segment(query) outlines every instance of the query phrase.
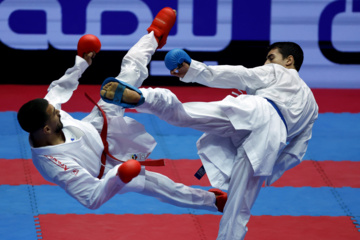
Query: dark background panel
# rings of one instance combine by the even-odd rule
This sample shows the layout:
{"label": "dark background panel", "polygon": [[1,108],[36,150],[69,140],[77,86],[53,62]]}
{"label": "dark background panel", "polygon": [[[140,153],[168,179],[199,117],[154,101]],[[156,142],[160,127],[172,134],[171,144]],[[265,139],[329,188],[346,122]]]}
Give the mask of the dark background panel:
{"label": "dark background panel", "polygon": [[[59,78],[65,73],[66,69],[74,65],[75,59],[76,51],[62,50],[57,50],[50,45],[48,50],[18,50],[10,48],[0,42],[0,51],[2,54],[2,62],[1,67],[2,71],[1,84],[48,84]],[[261,65],[265,62],[265,58],[267,51],[268,41],[232,41],[227,48],[219,52],[195,52],[187,51],[192,58],[199,61],[216,61],[220,64],[239,65],[243,65],[247,67],[253,67]],[[81,84],[101,84],[104,79],[110,76],[117,76],[120,71],[120,63],[127,51],[101,51],[94,60],[92,66],[87,69],[80,80]],[[150,75],[143,85],[182,85],[185,84],[178,81],[168,81],[172,77],[162,76],[152,76],[150,71]],[[167,51],[157,51],[153,56],[152,60],[163,61]]]}

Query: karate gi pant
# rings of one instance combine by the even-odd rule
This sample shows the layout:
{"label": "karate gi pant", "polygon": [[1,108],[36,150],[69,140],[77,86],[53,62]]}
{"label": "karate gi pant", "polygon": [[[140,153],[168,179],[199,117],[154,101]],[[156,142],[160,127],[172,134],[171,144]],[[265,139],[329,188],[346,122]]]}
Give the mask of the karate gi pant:
{"label": "karate gi pant", "polygon": [[143,190],[138,193],[149,196],[154,197],[163,202],[171,204],[179,207],[206,210],[216,212],[217,208],[215,204],[215,196],[213,193],[200,189],[192,188],[180,183],[176,183],[169,178],[161,174],[145,170],[145,186]]}
{"label": "karate gi pant", "polygon": [[[238,133],[234,128],[227,116],[222,112],[219,106],[220,102],[192,102],[182,104],[173,93],[166,89],[141,88],[146,100],[144,104],[137,107],[137,111],[155,115],[173,125],[181,127],[189,127],[209,134],[213,134],[225,137],[229,137]],[[237,147],[237,157],[233,164],[228,186],[228,198],[220,224],[218,236],[217,240],[233,240],[244,239],[247,230],[246,226],[250,217],[250,211],[259,193],[265,178],[264,176],[254,176],[254,171],[250,162],[242,146],[240,141]]]}
{"label": "karate gi pant", "polygon": [[[230,136],[237,133],[236,131],[228,118],[220,109],[217,102],[204,103],[200,102],[183,104],[178,100],[176,96],[166,89],[153,89],[141,89],[144,95],[146,100],[144,104],[137,108],[138,111],[153,114],[175,126],[195,128],[200,131],[221,136]],[[264,181],[264,177],[254,177],[254,172],[248,158],[240,145],[238,150],[243,152],[233,166],[228,189],[228,198],[220,224],[218,240],[232,240],[243,239],[247,230],[246,225],[250,217],[250,210],[254,203]],[[201,191],[187,187],[181,184],[173,184],[160,175],[153,173],[148,173],[147,179],[152,181],[147,181],[145,189],[142,193],[151,196],[157,197],[163,201],[182,207],[200,208],[213,210],[213,208],[204,206],[210,204],[211,199],[203,200]],[[122,61],[121,72],[117,78],[130,84],[136,87],[140,87],[148,75],[147,67],[157,46],[156,41],[151,32],[142,38],[128,53]],[[188,196],[184,195],[184,192],[189,192]],[[172,192],[174,188],[176,191]],[[199,202],[199,195],[201,199]]]}
{"label": "karate gi pant", "polygon": [[[176,183],[164,175],[142,169],[140,175],[145,176],[145,183],[142,190],[138,191],[140,184],[136,183],[136,178],[129,183],[125,185],[121,192],[134,191],[138,192],[142,194],[157,198],[161,201],[177,206],[187,208],[201,209],[211,211],[217,211],[217,208],[215,204],[215,194],[201,189],[192,188],[180,183]],[[151,32],[140,39],[127,53],[122,60],[121,69],[121,73],[115,78],[138,87],[148,76],[147,66],[150,61],[152,56],[156,50],[158,45],[153,33]],[[114,105],[106,103],[100,100],[102,107],[107,114],[116,114],[114,110]],[[97,126],[100,130],[102,126],[102,122]],[[121,116],[125,111],[119,111]]]}
{"label": "karate gi pant", "polygon": [[253,176],[254,172],[245,152],[244,152],[243,156],[236,161],[235,161],[231,175],[228,192],[228,200],[225,206],[222,218],[221,219],[217,240],[227,240],[234,239],[232,240],[244,239],[246,233],[248,229],[246,226],[249,220],[251,214],[250,211],[259,193],[265,178],[260,176]]}

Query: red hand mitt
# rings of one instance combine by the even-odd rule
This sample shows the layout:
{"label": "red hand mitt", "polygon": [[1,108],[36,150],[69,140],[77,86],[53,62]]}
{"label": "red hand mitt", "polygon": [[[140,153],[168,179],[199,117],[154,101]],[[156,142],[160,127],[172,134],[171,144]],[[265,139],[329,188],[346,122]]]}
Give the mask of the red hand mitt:
{"label": "red hand mitt", "polygon": [[99,39],[94,35],[90,34],[86,34],[79,39],[77,48],[77,52],[78,56],[83,57],[84,53],[88,53],[94,51],[97,53],[100,51],[101,47],[101,43]]}
{"label": "red hand mitt", "polygon": [[118,174],[122,182],[127,183],[131,181],[134,177],[138,176],[141,170],[141,166],[139,162],[135,160],[131,159],[120,165],[120,166],[118,169]]}

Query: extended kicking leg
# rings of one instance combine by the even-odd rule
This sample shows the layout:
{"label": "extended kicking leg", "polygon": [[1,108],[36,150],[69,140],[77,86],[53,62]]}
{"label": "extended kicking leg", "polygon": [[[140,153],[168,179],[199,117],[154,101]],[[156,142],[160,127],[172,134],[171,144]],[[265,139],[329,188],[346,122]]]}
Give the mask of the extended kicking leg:
{"label": "extended kicking leg", "polygon": [[218,189],[214,190],[214,189],[207,191],[200,189],[192,188],[180,183],[176,183],[169,178],[161,174],[149,171],[145,171],[145,177],[146,181],[144,190],[139,193],[150,196],[155,197],[164,202],[180,207],[199,209],[214,211],[218,211],[222,212],[227,199],[227,194]]}
{"label": "extended kicking leg", "polygon": [[[148,72],[147,67],[156,48],[160,48],[165,45],[168,35],[176,20],[176,11],[168,7],[161,9],[148,29],[149,34],[142,37],[128,52],[122,60],[121,71],[119,75],[115,78],[107,78],[102,85],[100,94],[102,99],[106,102],[120,105],[126,108],[134,107],[139,105],[143,102],[143,98],[137,99],[123,99],[123,94],[126,88],[136,90],[141,96],[141,92],[135,88],[141,86],[142,82],[148,77]],[[120,82],[123,84],[109,84],[112,82]],[[130,105],[124,104],[129,103]]]}

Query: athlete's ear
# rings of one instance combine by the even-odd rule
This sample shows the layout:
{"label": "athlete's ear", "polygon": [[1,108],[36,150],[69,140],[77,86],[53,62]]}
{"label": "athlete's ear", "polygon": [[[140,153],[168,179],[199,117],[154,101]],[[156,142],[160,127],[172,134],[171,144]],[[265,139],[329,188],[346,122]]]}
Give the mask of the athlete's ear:
{"label": "athlete's ear", "polygon": [[50,134],[51,132],[51,130],[49,126],[47,125],[45,125],[42,130],[43,133],[46,134]]}
{"label": "athlete's ear", "polygon": [[293,55],[289,55],[286,59],[286,63],[285,61],[286,67],[293,66],[294,68],[294,59]]}

